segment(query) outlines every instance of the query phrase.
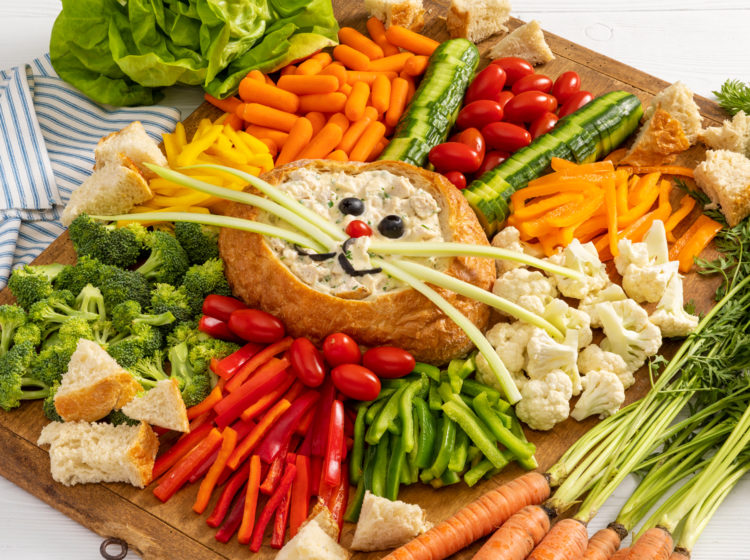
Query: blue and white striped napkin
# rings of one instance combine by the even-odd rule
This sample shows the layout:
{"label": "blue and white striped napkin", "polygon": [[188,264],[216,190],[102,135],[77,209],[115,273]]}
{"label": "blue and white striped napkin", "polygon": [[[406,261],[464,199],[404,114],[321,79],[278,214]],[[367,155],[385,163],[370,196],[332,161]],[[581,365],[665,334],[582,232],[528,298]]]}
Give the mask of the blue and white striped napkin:
{"label": "blue and white striped napkin", "polygon": [[178,109],[165,107],[103,108],[57,77],[47,55],[28,64],[0,72],[0,289],[4,286],[12,269],[30,262],[65,230],[58,219],[70,195],[91,173],[94,163],[94,148],[101,137],[121,129],[134,120],[140,120],[150,136],[159,142],[163,133],[172,131],[180,116]]}

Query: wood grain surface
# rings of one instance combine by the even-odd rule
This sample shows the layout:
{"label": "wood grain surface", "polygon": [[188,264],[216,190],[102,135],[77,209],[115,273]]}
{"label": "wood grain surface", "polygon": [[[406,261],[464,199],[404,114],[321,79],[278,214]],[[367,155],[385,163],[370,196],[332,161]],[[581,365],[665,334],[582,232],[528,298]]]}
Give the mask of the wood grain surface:
{"label": "wood grain surface", "polygon": [[[246,558],[249,552],[235,540],[226,545],[214,541],[215,530],[206,527],[205,516],[197,516],[190,510],[197,490],[197,485],[184,489],[165,505],[159,502],[148,488],[144,491],[122,484],[101,484],[64,487],[51,480],[47,453],[36,446],[38,435],[46,422],[41,411],[41,402],[27,404],[9,413],[0,412],[0,445],[4,451],[0,456],[0,474],[102,536],[116,536],[124,539],[146,559]],[[538,70],[553,77],[567,70],[576,70],[581,76],[583,87],[598,95],[617,88],[631,91],[645,102],[668,83],[548,33],[547,40],[558,58]],[[420,484],[402,489],[400,498],[424,506],[431,522],[440,521],[482,493],[511,479],[521,472],[515,467],[510,467],[492,479],[469,488],[461,484],[438,490]],[[547,433],[529,432],[529,438],[537,445],[540,470],[545,470],[578,438],[596,422],[592,420],[581,423],[569,420]],[[690,274],[686,281],[686,294],[704,311],[710,308],[715,284]],[[365,30],[365,15],[359,3],[335,0],[334,4],[340,25]],[[75,255],[67,235],[62,235],[35,261],[39,264],[53,262],[74,263]],[[441,16],[447,3],[425,2],[429,7],[425,33],[439,40],[448,38]],[[707,124],[723,120],[722,114],[716,105],[706,99],[698,99]],[[219,114],[211,106],[203,105],[185,121],[188,131],[194,129],[200,118]],[[636,383],[627,393],[628,402],[642,396],[648,389],[648,377],[641,372]],[[347,524],[341,541],[345,546],[351,541],[354,525]],[[273,558],[276,552],[266,545],[256,557],[262,559]],[[479,543],[454,556],[458,559],[471,558]],[[357,560],[381,558],[383,553],[355,554]],[[4,290],[0,295],[0,303],[10,301],[10,295]],[[689,157],[700,157],[700,149],[695,148]],[[489,45],[480,45],[480,51],[485,52]],[[511,28],[520,23],[513,20]]]}

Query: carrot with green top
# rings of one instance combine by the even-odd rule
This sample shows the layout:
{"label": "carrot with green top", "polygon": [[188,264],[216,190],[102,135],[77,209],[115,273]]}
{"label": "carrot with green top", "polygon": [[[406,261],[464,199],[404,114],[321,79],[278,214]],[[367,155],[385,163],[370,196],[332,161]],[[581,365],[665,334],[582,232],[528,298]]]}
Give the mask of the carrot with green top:
{"label": "carrot with green top", "polygon": [[673,540],[671,534],[658,526],[647,531],[631,545],[628,560],[668,560],[673,550]]}
{"label": "carrot with green top", "polygon": [[564,519],[555,524],[552,528],[528,557],[528,560],[578,560],[584,553],[587,547],[588,539],[586,527],[580,522],[573,519]]}
{"label": "carrot with green top", "polygon": [[375,17],[371,17],[366,21],[366,26],[369,34],[373,41],[381,47],[385,56],[389,56],[399,53],[399,48],[387,41],[385,27],[381,21]]}
{"label": "carrot with green top", "polygon": [[298,155],[310,141],[313,136],[313,126],[309,119],[303,117],[297,120],[289,133],[289,138],[282,148],[276,161],[276,166],[280,166],[296,160]]}
{"label": "carrot with green top", "polygon": [[548,513],[541,506],[531,505],[524,508],[512,516],[490,537],[473,558],[477,560],[524,560],[546,535],[550,528],[550,521]]}
{"label": "carrot with green top", "polygon": [[250,78],[245,77],[239,84],[239,97],[246,103],[257,103],[289,113],[295,113],[299,108],[299,98],[296,94],[273,85]]}
{"label": "carrot with green top", "polygon": [[621,543],[621,538],[619,533],[613,529],[608,527],[597,532],[589,541],[585,553],[580,560],[609,560],[615,553],[618,549]]}
{"label": "carrot with green top", "polygon": [[228,459],[235,447],[237,442],[237,432],[230,427],[226,427],[222,433],[222,442],[216,459],[209,469],[200,486],[193,508],[196,513],[201,514],[205,511],[219,477],[225,468]]}
{"label": "carrot with green top", "polygon": [[367,55],[347,45],[340,44],[333,49],[333,57],[349,69],[360,71],[368,71],[371,63]]}
{"label": "carrot with green top", "polygon": [[370,94],[370,86],[364,82],[357,82],[352,87],[352,91],[346,103],[344,111],[347,118],[352,122],[360,120],[364,115],[365,110]]}
{"label": "carrot with green top", "polygon": [[619,550],[609,559],[611,560],[629,560],[630,556],[630,547],[626,547]]}
{"label": "carrot with green top", "polygon": [[355,29],[350,27],[343,27],[339,29],[338,36],[340,43],[348,46],[366,55],[371,60],[379,59],[384,57],[383,49],[379,45],[369,38],[365,36]]}
{"label": "carrot with green top", "polygon": [[429,56],[433,53],[440,43],[423,35],[416,33],[402,26],[396,25],[392,25],[386,31],[386,38],[392,44],[405,50],[410,51],[415,54]]}

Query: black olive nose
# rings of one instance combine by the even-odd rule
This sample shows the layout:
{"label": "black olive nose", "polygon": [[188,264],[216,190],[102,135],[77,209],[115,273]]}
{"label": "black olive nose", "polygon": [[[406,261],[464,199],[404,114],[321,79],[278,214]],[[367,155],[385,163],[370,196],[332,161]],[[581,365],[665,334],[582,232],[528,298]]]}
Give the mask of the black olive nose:
{"label": "black olive nose", "polygon": [[339,209],[343,214],[348,215],[358,216],[362,214],[365,210],[364,203],[361,199],[353,197],[349,197],[341,200],[339,204]]}
{"label": "black olive nose", "polygon": [[382,219],[378,225],[378,231],[385,237],[393,239],[399,238],[404,235],[404,224],[402,218],[396,215],[388,215]]}

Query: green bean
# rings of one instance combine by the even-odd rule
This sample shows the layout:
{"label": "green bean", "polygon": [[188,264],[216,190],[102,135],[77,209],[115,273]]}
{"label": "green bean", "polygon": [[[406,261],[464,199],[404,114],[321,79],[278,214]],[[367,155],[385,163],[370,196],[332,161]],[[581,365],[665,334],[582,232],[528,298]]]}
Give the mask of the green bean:
{"label": "green bean", "polygon": [[507,428],[503,424],[501,420],[491,407],[485,393],[482,393],[473,399],[474,410],[479,417],[487,426],[492,433],[497,439],[501,443],[519,459],[528,459],[534,456],[535,448],[533,444],[527,443],[517,437]]}
{"label": "green bean", "polygon": [[433,463],[430,468],[433,477],[439,477],[446,469],[454,450],[456,433],[456,425],[450,417],[443,415],[441,422],[440,444]]}
{"label": "green bean", "polygon": [[376,447],[375,456],[373,463],[372,482],[371,492],[377,496],[385,497],[389,444],[390,438],[389,434],[385,433]]}
{"label": "green bean", "polygon": [[469,439],[467,435],[463,430],[459,428],[456,433],[455,446],[454,451],[449,462],[448,467],[449,471],[462,472],[464,469],[468,454],[469,443]]}
{"label": "green bean", "polygon": [[415,411],[418,417],[419,437],[416,445],[417,453],[415,462],[419,468],[424,469],[428,467],[432,464],[433,450],[435,443],[436,420],[427,404],[422,398],[415,398],[414,403]]}
{"label": "green bean", "polygon": [[364,440],[371,445],[377,445],[387,430],[395,434],[399,434],[401,430],[394,421],[398,415],[399,409],[399,404],[401,396],[408,386],[408,384],[404,384],[390,397],[368,429]]}
{"label": "green bean", "polygon": [[481,450],[485,457],[491,461],[493,465],[499,468],[506,463],[495,442],[492,434],[484,424],[474,413],[458,396],[454,396],[451,400],[443,405],[443,411],[450,418],[459,424],[476,446]]}
{"label": "green bean", "polygon": [[350,465],[350,479],[353,484],[357,484],[362,477],[363,471],[365,423],[365,417],[368,410],[364,407],[360,407],[358,411],[354,425],[354,439],[351,452]]}
{"label": "green bean", "polygon": [[414,371],[416,373],[425,374],[432,379],[439,382],[440,378],[440,369],[436,366],[424,363],[418,362],[415,364]]}

